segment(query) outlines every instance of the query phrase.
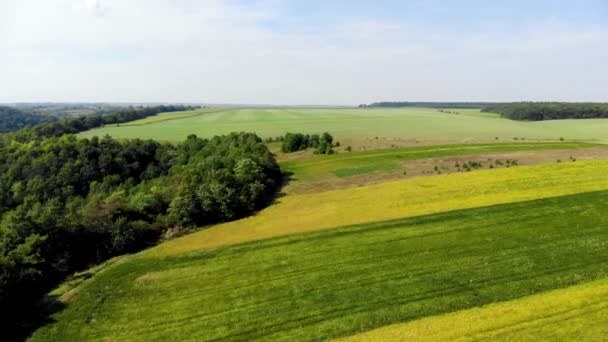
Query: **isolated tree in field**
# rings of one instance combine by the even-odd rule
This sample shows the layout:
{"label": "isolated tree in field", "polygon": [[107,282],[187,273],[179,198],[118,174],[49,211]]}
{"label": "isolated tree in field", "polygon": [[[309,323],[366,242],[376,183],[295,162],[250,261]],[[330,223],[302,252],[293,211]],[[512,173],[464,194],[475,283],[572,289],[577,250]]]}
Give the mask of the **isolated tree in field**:
{"label": "isolated tree in field", "polygon": [[334,153],[333,148],[333,138],[330,133],[325,132],[320,137],[318,134],[306,135],[299,133],[286,133],[282,146],[282,151],[286,153],[304,150],[311,147],[315,149],[315,153],[320,154],[330,154]]}
{"label": "isolated tree in field", "polygon": [[282,146],[282,151],[286,153],[291,152],[302,150],[308,148],[308,144],[309,140],[306,136],[300,133],[286,133]]}

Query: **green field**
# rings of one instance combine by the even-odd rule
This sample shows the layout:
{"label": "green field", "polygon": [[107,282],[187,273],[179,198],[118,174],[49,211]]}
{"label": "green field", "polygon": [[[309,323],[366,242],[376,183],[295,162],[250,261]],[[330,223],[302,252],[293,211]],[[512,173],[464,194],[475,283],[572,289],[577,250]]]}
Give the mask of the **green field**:
{"label": "green field", "polygon": [[31,340],[42,341],[128,340],[133,341],[168,340],[315,340],[349,335],[386,325],[517,298],[608,276],[606,251],[608,247],[608,192],[596,192],[540,200],[458,211],[420,217],[348,227],[314,233],[286,237],[169,257],[131,257],[104,270],[78,288],[67,308],[52,317],[58,322],[39,329]]}
{"label": "green field", "polygon": [[[168,141],[179,141],[184,139],[190,134],[206,137],[238,131],[254,132],[263,137],[272,137],[283,135],[287,132],[318,133],[328,131],[340,139],[356,139],[373,138],[377,136],[410,139],[446,141],[450,140],[465,141],[493,140],[497,137],[502,140],[511,140],[515,137],[530,139],[547,139],[608,140],[608,119],[566,120],[531,122],[512,121],[500,118],[495,114],[481,113],[477,110],[457,110],[460,114],[446,114],[435,109],[423,108],[407,108],[403,109],[229,109],[208,113],[211,109],[204,109],[191,113],[175,113],[163,115],[161,120],[149,118],[135,125],[126,125],[106,127],[82,133],[83,137],[110,135],[116,138],[149,138]],[[175,119],[167,120],[170,116]]]}
{"label": "green field", "polygon": [[343,153],[332,155],[320,155],[315,158],[301,159],[282,162],[281,167],[285,170],[293,173],[299,182],[310,182],[340,177],[340,178],[381,171],[389,171],[403,168],[398,162],[410,160],[439,157],[465,155],[471,155],[494,152],[536,151],[560,149],[573,149],[606,146],[595,144],[571,142],[548,142],[546,143],[501,143],[448,145],[409,147],[367,151],[352,153]]}
{"label": "green field", "polygon": [[546,292],[518,299],[426,318],[405,323],[392,325],[341,339],[342,342],[385,341],[452,341],[459,340],[526,341],[552,341],[556,340],[587,341],[602,341],[608,334],[608,277],[600,280],[566,288]]}
{"label": "green field", "polygon": [[109,125],[109,127],[134,126],[148,125],[150,124],[173,120],[188,118],[196,116],[212,114],[223,110],[219,109],[200,109],[195,111],[173,112],[160,113],[156,115],[147,117],[143,119],[133,121],[119,125]]}
{"label": "green field", "polygon": [[[602,142],[608,141],[608,120],[516,122],[476,110],[456,110],[461,114],[446,114],[433,109],[214,109],[164,114],[125,124],[84,132],[81,136],[109,134],[117,138],[151,138],[176,142],[191,134],[209,136],[236,131],[252,131],[266,138],[290,132],[319,133],[327,130],[344,142],[368,141],[359,147],[385,149],[345,152],[327,156],[301,152],[291,155],[281,154],[281,168],[291,174],[290,182],[273,204],[250,217],[209,227],[95,268],[52,292],[67,306],[53,315],[49,323],[33,333],[32,341],[148,341],[152,340],[231,341],[269,340],[306,341],[346,338],[354,341],[383,340],[524,340],[530,335],[542,340],[598,339],[607,333],[601,322],[608,322],[608,176],[608,160],[577,160],[570,155],[588,150],[592,159],[605,158]],[[409,161],[530,151],[542,161],[537,164],[403,178]],[[402,147],[372,145],[383,138],[416,139],[433,143]],[[375,182],[348,185],[352,179],[392,173],[404,179],[380,178]],[[563,152],[564,162],[538,156]]]}
{"label": "green field", "polygon": [[172,255],[298,233],[316,231],[335,227],[425,215],[449,211],[575,194],[585,192],[608,190],[608,160],[526,166],[433,176],[418,177],[358,187],[304,194],[291,194],[277,199],[276,203],[254,215],[243,219],[213,226],[183,237],[169,241],[144,252],[155,256]]}

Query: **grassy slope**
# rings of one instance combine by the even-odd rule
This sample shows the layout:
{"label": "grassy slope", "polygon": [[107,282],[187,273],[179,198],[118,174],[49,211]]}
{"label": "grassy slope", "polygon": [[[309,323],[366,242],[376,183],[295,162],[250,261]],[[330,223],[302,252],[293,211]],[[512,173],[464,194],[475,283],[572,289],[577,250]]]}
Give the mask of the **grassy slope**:
{"label": "grassy slope", "polygon": [[339,339],[343,342],[376,341],[456,341],[462,340],[493,341],[550,341],[558,340],[581,341],[602,341],[608,334],[608,278],[601,280],[539,294],[514,300],[422,319],[406,323],[388,326],[350,337]]}
{"label": "grassy slope", "polygon": [[492,140],[496,137],[503,139],[510,139],[514,137],[524,137],[530,139],[555,139],[562,137],[569,139],[608,139],[608,119],[543,121],[539,122],[520,122],[503,119],[473,110],[461,110],[459,115],[441,113],[435,109],[421,108],[407,108],[405,109],[229,109],[219,112],[166,121],[140,126],[107,127],[86,132],[80,135],[88,136],[109,134],[116,138],[152,138],[160,140],[178,141],[185,139],[187,135],[211,136],[236,131],[252,131],[263,137],[283,135],[287,132],[319,133],[327,130],[341,139],[381,136],[430,140]]}
{"label": "grassy slope", "polygon": [[451,210],[469,208],[584,192],[608,189],[608,161],[591,161],[487,170],[465,173],[413,178],[362,187],[330,191],[314,194],[290,195],[278,199],[278,203],[249,218],[212,227],[160,245],[146,252],[151,254],[166,255],[296,233],[330,228],[338,226],[435,213]]}
{"label": "grassy slope", "polygon": [[281,169],[295,173],[298,182],[307,182],[331,179],[337,177],[344,177],[380,171],[387,171],[404,168],[398,163],[401,161],[428,158],[498,152],[504,152],[584,148],[604,145],[570,142],[560,142],[548,143],[511,143],[471,144],[410,147],[347,153],[326,156],[322,155],[313,158],[281,162]]}
{"label": "grassy slope", "polygon": [[[139,126],[162,122],[165,121],[181,119],[202,115],[206,115],[217,112],[224,111],[220,109],[205,108],[189,111],[175,112],[159,113],[159,114],[142,119],[119,125],[122,126]],[[116,125],[108,125],[108,128],[115,127],[119,127]]]}
{"label": "grassy slope", "polygon": [[162,340],[251,340],[257,338],[272,340],[311,340],[348,335],[385,325],[517,298],[608,276],[608,215],[608,192],[596,192],[571,196],[459,211],[292,236],[181,256],[163,257],[137,256],[96,275],[81,286],[72,303],[54,317],[58,322],[43,328],[35,334],[33,341],[68,340],[120,340],[139,341]]}

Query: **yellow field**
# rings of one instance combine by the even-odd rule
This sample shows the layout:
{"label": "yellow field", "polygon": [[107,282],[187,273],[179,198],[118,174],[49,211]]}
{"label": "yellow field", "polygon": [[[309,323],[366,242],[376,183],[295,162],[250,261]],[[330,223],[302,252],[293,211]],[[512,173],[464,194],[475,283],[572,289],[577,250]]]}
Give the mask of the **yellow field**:
{"label": "yellow field", "polygon": [[381,341],[486,341],[543,341],[552,340],[603,341],[608,335],[608,278],[568,288],[551,291],[507,302],[491,304],[486,306],[422,319],[406,323],[393,325],[338,340],[344,342]]}
{"label": "yellow field", "polygon": [[550,164],[501,169],[486,170],[474,172],[414,178],[356,188],[345,189],[313,194],[293,195],[279,198],[277,203],[249,218],[215,226],[159,245],[146,251],[144,255],[170,255],[296,233],[320,230],[340,226],[372,222],[499,204],[608,189],[608,160],[557,164]]}

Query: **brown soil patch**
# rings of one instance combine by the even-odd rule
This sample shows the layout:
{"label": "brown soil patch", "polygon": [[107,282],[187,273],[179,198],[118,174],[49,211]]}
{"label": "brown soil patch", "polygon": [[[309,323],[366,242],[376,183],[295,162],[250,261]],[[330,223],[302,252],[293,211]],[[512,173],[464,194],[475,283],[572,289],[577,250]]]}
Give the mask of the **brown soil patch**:
{"label": "brown soil patch", "polygon": [[404,161],[400,164],[404,166],[402,170],[386,172],[378,172],[343,178],[335,178],[330,180],[300,184],[294,184],[290,189],[289,194],[314,193],[344,188],[357,187],[399,179],[462,172],[469,172],[477,170],[520,166],[562,162],[573,162],[587,160],[608,160],[608,148],[598,147],[593,148],[554,150],[507,152],[466,155],[432,158]]}
{"label": "brown soil patch", "polygon": [[[493,140],[471,139],[431,140],[409,139],[400,138],[374,137],[375,138],[357,139],[340,139],[336,138],[336,142],[340,142],[340,146],[333,148],[339,153],[348,153],[346,150],[347,146],[351,146],[352,151],[366,151],[405,147],[424,146],[451,145],[456,144],[477,144],[500,143],[519,143],[542,142],[557,142],[560,140],[534,139],[519,140],[505,139]],[[281,143],[268,143],[268,147],[275,155],[278,162],[285,161],[308,159],[314,157],[314,151],[311,149],[290,153],[285,153],[281,152]]]}

